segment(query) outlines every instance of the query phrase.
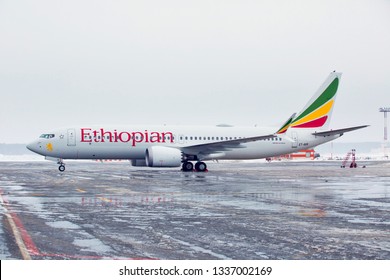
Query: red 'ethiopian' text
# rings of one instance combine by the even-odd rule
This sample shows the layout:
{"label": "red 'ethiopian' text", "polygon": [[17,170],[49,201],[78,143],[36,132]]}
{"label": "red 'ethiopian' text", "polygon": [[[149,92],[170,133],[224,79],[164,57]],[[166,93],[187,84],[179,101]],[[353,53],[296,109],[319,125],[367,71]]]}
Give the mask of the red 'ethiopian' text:
{"label": "red 'ethiopian' text", "polygon": [[101,128],[97,130],[93,130],[90,128],[81,128],[81,142],[89,142],[87,143],[95,142],[101,142],[99,143],[108,142],[114,142],[131,143],[132,146],[136,146],[136,144],[141,142],[148,143],[167,143],[165,142],[173,143],[174,139],[172,132],[160,132],[144,130],[143,132],[139,131],[134,132],[122,131],[112,130],[114,131],[105,130]]}

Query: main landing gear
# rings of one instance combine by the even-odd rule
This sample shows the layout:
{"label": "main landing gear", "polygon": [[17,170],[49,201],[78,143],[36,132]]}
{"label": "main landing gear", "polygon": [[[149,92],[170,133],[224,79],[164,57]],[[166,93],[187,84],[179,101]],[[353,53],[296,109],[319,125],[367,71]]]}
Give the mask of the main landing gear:
{"label": "main landing gear", "polygon": [[[182,171],[185,172],[189,172],[194,170],[194,166],[192,162],[186,161],[182,163]],[[200,162],[200,161],[195,164],[195,171],[198,172],[207,172],[207,166],[204,162]]]}

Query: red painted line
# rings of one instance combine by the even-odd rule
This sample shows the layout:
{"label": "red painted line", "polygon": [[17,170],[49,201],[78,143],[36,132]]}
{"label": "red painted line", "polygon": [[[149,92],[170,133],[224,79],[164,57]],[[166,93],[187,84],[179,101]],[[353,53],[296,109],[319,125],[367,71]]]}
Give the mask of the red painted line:
{"label": "red painted line", "polygon": [[21,235],[23,241],[28,251],[31,255],[39,255],[41,254],[38,248],[37,248],[30,235],[25,228],[23,224],[19,218],[16,213],[9,211],[9,213],[11,216]]}
{"label": "red painted line", "polygon": [[107,256],[92,256],[72,255],[62,254],[48,253],[42,252],[38,249],[29,233],[27,231],[17,214],[11,211],[9,201],[3,196],[3,192],[0,188],[0,196],[4,202],[4,206],[11,218],[15,224],[21,236],[22,240],[28,251],[30,255],[41,257],[53,257],[65,259],[77,259],[75,260],[84,259],[94,259],[99,260],[103,259],[120,260],[157,260],[159,259],[149,258],[114,258]]}
{"label": "red painted line", "polygon": [[40,253],[39,249],[36,246],[31,237],[25,228],[23,224],[17,215],[17,214],[12,211],[8,200],[3,196],[3,192],[1,189],[0,194],[0,195],[4,203],[4,207],[5,207],[8,213],[15,224],[18,230],[21,235],[22,240],[26,247],[29,253],[33,255],[39,255]]}

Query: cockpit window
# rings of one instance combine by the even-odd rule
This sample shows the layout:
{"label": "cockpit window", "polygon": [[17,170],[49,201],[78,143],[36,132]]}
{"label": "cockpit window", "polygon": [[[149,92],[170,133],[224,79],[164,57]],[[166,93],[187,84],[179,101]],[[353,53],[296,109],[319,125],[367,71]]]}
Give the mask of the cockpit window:
{"label": "cockpit window", "polygon": [[41,138],[50,139],[50,138],[54,138],[55,136],[55,134],[43,134],[39,137]]}

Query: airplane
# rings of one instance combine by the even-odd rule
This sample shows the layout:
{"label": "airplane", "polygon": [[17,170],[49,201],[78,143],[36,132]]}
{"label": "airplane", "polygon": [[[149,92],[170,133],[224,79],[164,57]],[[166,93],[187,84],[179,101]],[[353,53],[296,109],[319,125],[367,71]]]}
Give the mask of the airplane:
{"label": "airplane", "polygon": [[295,152],[300,150],[314,147],[341,137],[344,133],[367,127],[369,125],[363,125],[332,130],[328,130],[334,106],[341,73],[333,71],[327,78],[310,100],[298,114],[294,114],[279,127],[259,127],[255,126],[239,127],[227,125],[207,126],[156,125],[106,126],[84,126],[64,128],[43,134],[37,139],[27,145],[28,149],[43,156],[47,159],[57,161],[61,172],[65,171],[64,159],[113,159],[130,160],[133,166],[164,167],[181,167],[183,172],[194,171],[203,172],[208,171],[205,161],[214,160],[243,160],[267,158]]}

